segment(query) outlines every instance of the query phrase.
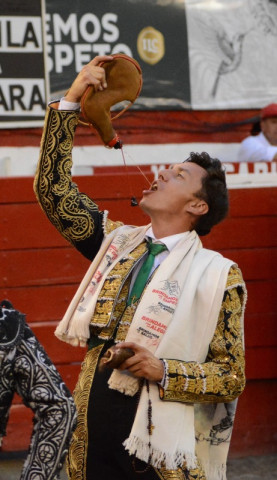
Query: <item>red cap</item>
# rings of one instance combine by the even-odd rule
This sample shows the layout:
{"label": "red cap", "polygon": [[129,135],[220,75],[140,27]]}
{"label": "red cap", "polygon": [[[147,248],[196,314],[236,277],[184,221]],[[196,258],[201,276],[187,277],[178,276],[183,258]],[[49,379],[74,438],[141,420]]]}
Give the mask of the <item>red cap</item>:
{"label": "red cap", "polygon": [[261,110],[261,116],[260,114],[261,119],[264,119],[273,117],[277,117],[277,104],[275,103],[273,103],[268,105]]}

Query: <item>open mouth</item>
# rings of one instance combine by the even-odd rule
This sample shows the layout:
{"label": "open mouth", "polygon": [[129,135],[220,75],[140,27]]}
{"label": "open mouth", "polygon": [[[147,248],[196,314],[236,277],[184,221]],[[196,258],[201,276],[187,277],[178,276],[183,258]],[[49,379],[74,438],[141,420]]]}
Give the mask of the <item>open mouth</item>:
{"label": "open mouth", "polygon": [[149,189],[145,190],[143,190],[143,195],[147,195],[158,190],[158,183],[159,182],[155,181],[150,185]]}

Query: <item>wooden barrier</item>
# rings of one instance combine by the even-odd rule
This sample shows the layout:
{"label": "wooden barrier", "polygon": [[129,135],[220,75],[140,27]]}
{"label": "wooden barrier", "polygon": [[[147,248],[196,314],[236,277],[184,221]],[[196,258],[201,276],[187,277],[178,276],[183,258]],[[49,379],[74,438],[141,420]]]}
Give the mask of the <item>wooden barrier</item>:
{"label": "wooden barrier", "polygon": [[[248,289],[248,299],[245,322],[247,386],[240,399],[231,448],[231,455],[264,454],[276,451],[276,426],[275,405],[277,398],[276,366],[277,362],[276,327],[277,293],[277,207],[277,188],[250,188],[230,191],[230,215],[224,222],[216,227],[210,235],[202,239],[205,247],[217,250],[237,262],[242,270]],[[0,178],[0,225],[1,229],[0,250],[0,299],[9,298],[16,308],[27,314],[27,321],[56,365],[68,386],[72,391],[76,382],[85,350],[71,347],[58,341],[53,334],[54,329],[64,312],[88,266],[89,262],[71,247],[55,230],[37,204],[33,191],[31,178]],[[80,189],[93,197],[103,209],[110,210],[110,218],[122,220],[126,223],[141,225],[148,221],[139,208],[131,208],[123,174],[114,172],[99,174],[93,177],[79,177],[75,179]],[[8,435],[4,440],[2,450],[7,451],[23,450],[28,447],[31,428],[32,413],[22,405],[20,398],[15,396],[8,427]],[[144,184],[143,176],[133,172],[132,177],[135,193],[139,196]]]}

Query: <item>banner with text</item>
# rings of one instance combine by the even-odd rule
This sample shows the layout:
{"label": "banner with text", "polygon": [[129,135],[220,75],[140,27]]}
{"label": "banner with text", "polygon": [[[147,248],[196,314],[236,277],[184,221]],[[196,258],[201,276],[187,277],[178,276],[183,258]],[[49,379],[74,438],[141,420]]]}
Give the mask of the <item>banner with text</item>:
{"label": "banner with text", "polygon": [[[277,0],[238,0],[234,2],[226,0],[123,0],[119,2],[115,0],[67,0],[66,4],[55,0],[3,0],[1,4],[0,27],[0,128],[15,126],[33,126],[42,124],[47,100],[60,98],[69,87],[81,68],[96,55],[124,53],[135,58],[142,67],[144,84],[139,97],[132,108],[146,110],[176,110],[180,109],[205,110],[261,108],[268,103],[277,102],[277,58],[272,54],[277,48]],[[46,92],[49,78],[49,96]]]}
{"label": "banner with text", "polygon": [[40,0],[16,0],[12,2],[5,0],[1,2],[0,21],[0,128],[10,128],[22,126],[40,126],[44,118],[46,103],[46,80],[42,28],[42,10]]}
{"label": "banner with text", "polygon": [[134,106],[143,109],[161,109],[168,108],[181,109],[190,107],[190,91],[185,4],[177,0],[173,0],[165,2],[157,0],[123,0],[119,2],[112,0],[99,1],[68,0],[64,9],[64,3],[53,0],[46,0],[46,35],[50,75],[51,97],[55,99],[66,91],[81,68],[97,55],[123,53],[135,58],[141,65],[144,81],[142,91]]}

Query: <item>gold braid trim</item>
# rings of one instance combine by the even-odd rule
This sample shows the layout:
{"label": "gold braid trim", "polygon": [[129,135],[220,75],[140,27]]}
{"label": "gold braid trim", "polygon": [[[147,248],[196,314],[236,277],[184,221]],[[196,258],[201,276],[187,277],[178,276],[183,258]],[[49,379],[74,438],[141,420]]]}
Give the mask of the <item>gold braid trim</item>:
{"label": "gold braid trim", "polygon": [[232,266],[229,271],[227,279],[226,288],[226,290],[230,290],[229,289],[239,285],[241,286],[244,285],[244,282],[241,271],[237,266]]}
{"label": "gold braid trim", "polygon": [[175,470],[155,469],[155,471],[160,479],[165,480],[186,480],[184,474],[181,469]]}
{"label": "gold braid trim", "polygon": [[92,327],[96,327],[96,329],[91,332],[97,335],[97,328],[101,329],[102,327],[101,334],[99,329],[98,335],[103,339],[110,339],[126,305],[127,298],[129,287],[129,283],[127,283],[127,287],[123,288],[125,284],[124,279],[128,282],[128,275],[136,262],[140,259],[147,249],[146,242],[144,242],[139,245],[131,252],[118,262],[109,274],[105,281],[98,297],[95,309],[91,323]]}
{"label": "gold braid trim", "polygon": [[178,468],[177,470],[168,470],[164,468],[159,469],[155,469],[156,472],[159,478],[163,480],[206,480],[206,478],[205,474],[200,465],[197,461],[198,467],[195,469],[187,470],[186,466],[186,462],[182,468]]}
{"label": "gold braid trim", "polygon": [[100,345],[88,351],[83,362],[79,378],[74,391],[74,399],[77,409],[78,414],[77,423],[77,427],[73,433],[67,460],[67,473],[70,480],[86,480],[86,465],[88,440],[87,419],[88,405],[91,388],[97,364],[103,345]]}
{"label": "gold braid trim", "polygon": [[117,228],[123,225],[123,222],[117,221],[112,221],[111,219],[107,218],[106,218],[103,226],[104,230],[104,232],[106,235],[110,233]]}
{"label": "gold braid trim", "polygon": [[73,244],[77,241],[84,240],[92,235],[94,230],[94,222],[90,212],[98,210],[97,206],[88,196],[80,193],[77,187],[72,181],[71,175],[73,142],[76,126],[78,122],[78,113],[69,111],[59,111],[50,107],[46,113],[45,126],[42,137],[40,157],[34,181],[34,190],[41,208],[58,231],[62,234],[65,239]]}

